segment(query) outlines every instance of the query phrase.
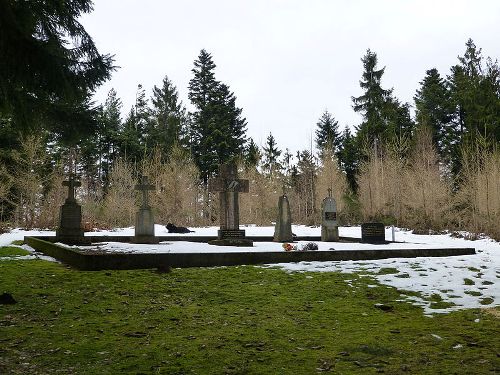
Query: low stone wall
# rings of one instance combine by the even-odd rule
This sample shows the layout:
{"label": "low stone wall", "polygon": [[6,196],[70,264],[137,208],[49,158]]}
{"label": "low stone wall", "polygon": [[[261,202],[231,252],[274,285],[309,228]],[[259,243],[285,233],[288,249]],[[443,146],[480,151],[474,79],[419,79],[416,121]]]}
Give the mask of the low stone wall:
{"label": "low stone wall", "polygon": [[244,252],[222,253],[109,253],[91,254],[68,248],[34,237],[25,237],[25,242],[36,250],[53,257],[75,268],[82,270],[129,269],[142,269],[157,268],[161,269],[191,267],[206,267],[282,263],[308,261],[330,261],[363,260],[393,258],[433,257],[468,255],[475,254],[475,250],[471,248],[412,249],[370,250],[353,250],[274,252]]}

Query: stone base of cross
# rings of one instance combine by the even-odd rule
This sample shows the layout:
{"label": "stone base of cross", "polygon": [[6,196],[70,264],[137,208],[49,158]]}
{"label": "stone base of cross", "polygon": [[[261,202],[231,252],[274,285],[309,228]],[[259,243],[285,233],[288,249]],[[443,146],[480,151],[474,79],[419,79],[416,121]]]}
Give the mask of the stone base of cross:
{"label": "stone base of cross", "polygon": [[135,236],[131,238],[131,242],[138,243],[151,244],[158,243],[159,239],[155,236],[154,227],[154,216],[148,200],[148,191],[154,191],[155,189],[154,185],[149,184],[147,176],[141,176],[140,183],[134,188],[142,193],[142,201],[141,206],[136,214],[135,232]]}
{"label": "stone base of cross", "polygon": [[71,245],[90,244],[90,240],[84,237],[84,231],[81,224],[82,218],[81,206],[77,202],[75,196],[75,188],[81,186],[80,182],[76,180],[74,174],[70,174],[68,181],[63,181],[62,185],[68,187],[68,196],[60,209],[60,215],[59,226],[56,231],[56,241]]}
{"label": "stone base of cross", "polygon": [[239,229],[239,193],[247,193],[249,190],[249,181],[244,179],[237,178],[237,167],[233,164],[222,164],[219,168],[219,173],[218,177],[209,180],[209,192],[219,192],[220,207],[219,211],[220,225],[220,229],[218,232],[218,239],[208,242],[211,244],[225,246],[253,246],[253,242],[245,237],[245,231]]}

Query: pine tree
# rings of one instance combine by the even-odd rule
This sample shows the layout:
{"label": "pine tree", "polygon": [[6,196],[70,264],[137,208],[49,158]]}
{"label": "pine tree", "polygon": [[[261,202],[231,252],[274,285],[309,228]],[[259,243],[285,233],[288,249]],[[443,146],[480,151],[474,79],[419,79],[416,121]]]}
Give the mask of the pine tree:
{"label": "pine tree", "polygon": [[264,170],[268,176],[273,177],[281,171],[281,166],[279,162],[279,158],[282,152],[277,146],[274,136],[270,133],[266,140],[266,143],[263,148],[263,158],[262,165]]}
{"label": "pine tree", "polygon": [[347,181],[352,192],[357,192],[358,185],[356,179],[359,169],[359,161],[360,157],[355,136],[352,135],[348,127],[345,127],[341,137],[342,141],[340,155],[339,153],[339,158],[341,170],[345,173]]}
{"label": "pine tree", "polygon": [[392,95],[392,89],[386,90],[381,87],[381,79],[384,73],[385,67],[381,69],[377,70],[377,55],[368,49],[366,54],[362,59],[364,70],[360,84],[361,88],[364,90],[364,94],[358,97],[352,97],[354,111],[360,113],[363,117],[363,122],[358,128],[358,138],[367,140],[370,144],[376,139],[381,140],[387,136],[386,106]]}
{"label": "pine tree", "polygon": [[466,51],[463,57],[459,57],[460,64],[453,66],[448,80],[450,85],[451,95],[455,108],[455,121],[458,125],[459,131],[455,133],[455,142],[456,146],[453,155],[453,171],[456,175],[461,170],[460,151],[461,146],[473,145],[478,138],[485,139],[492,144],[500,141],[500,70],[497,63],[488,58],[485,70],[480,48],[476,47],[473,41],[469,39],[466,44]]}
{"label": "pine tree", "polygon": [[118,157],[119,147],[119,136],[122,125],[121,114],[122,103],[114,89],[111,89],[104,104],[101,108],[100,118],[98,131],[99,165],[99,178],[103,183],[106,191],[109,180],[109,173],[110,173],[113,161]]}
{"label": "pine tree", "polygon": [[151,133],[152,127],[150,117],[150,111],[143,87],[139,83],[136,95],[136,100],[135,104],[131,109],[124,123],[120,136],[120,155],[128,160],[139,162],[148,152],[152,152],[152,150],[148,150],[146,143],[147,136]]}
{"label": "pine tree", "polygon": [[[95,125],[94,117],[85,113],[89,96],[97,87],[109,78],[113,68],[113,57],[99,53],[92,39],[78,21],[81,15],[92,11],[92,2],[88,0],[70,0],[62,1],[49,0],[45,1],[2,1],[0,16],[0,117],[11,118],[19,129],[38,128],[42,125],[61,132],[67,137],[73,137],[78,133],[91,133],[93,128],[88,125]],[[83,115],[89,122],[74,121],[74,117],[82,118]]]}
{"label": "pine tree", "polygon": [[246,140],[246,120],[241,116],[242,110],[236,106],[236,98],[227,85],[216,80],[213,72],[216,66],[212,60],[212,56],[202,49],[192,69],[194,76],[189,83],[189,97],[196,110],[191,114],[190,145],[192,154],[201,174],[202,179],[206,183],[210,175],[217,171],[219,164],[234,160],[243,154]]}
{"label": "pine tree", "polygon": [[317,128],[315,132],[316,136],[316,145],[321,154],[326,148],[335,150],[335,152],[338,152],[341,144],[340,134],[338,128],[338,123],[332,115],[326,109],[320,118],[317,123]]}
{"label": "pine tree", "polygon": [[420,88],[418,89],[414,98],[416,109],[415,115],[417,124],[420,127],[427,126],[431,131],[433,144],[436,149],[445,160],[450,160],[454,141],[453,138],[457,130],[453,121],[454,113],[454,109],[451,94],[444,79],[440,75],[436,68],[427,70],[426,75],[420,83]]}
{"label": "pine tree", "polygon": [[258,146],[254,141],[252,138],[250,138],[245,149],[244,157],[244,161],[246,169],[256,168],[262,156]]}
{"label": "pine tree", "polygon": [[183,139],[186,135],[187,119],[186,110],[182,103],[179,99],[177,89],[166,75],[163,80],[163,84],[161,88],[154,86],[153,90],[152,105],[152,123],[154,127],[148,137],[148,143],[149,147],[159,146],[162,152],[163,157],[168,156],[174,145],[184,143]]}

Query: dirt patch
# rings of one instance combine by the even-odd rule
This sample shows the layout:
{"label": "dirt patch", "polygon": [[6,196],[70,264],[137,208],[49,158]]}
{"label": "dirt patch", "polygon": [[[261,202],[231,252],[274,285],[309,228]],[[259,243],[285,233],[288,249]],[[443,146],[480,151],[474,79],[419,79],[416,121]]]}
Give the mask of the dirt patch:
{"label": "dirt patch", "polygon": [[481,310],[485,313],[495,316],[496,318],[500,318],[500,308],[498,307],[494,307],[496,308],[484,308]]}

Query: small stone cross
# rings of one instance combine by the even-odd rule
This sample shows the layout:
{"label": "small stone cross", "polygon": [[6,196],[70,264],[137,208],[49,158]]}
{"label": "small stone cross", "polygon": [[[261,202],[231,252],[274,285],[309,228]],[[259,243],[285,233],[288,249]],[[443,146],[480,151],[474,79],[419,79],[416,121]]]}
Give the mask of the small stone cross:
{"label": "small stone cross", "polygon": [[332,189],[330,188],[328,188],[328,197],[330,197],[331,199],[332,195]]}
{"label": "small stone cross", "polygon": [[141,176],[140,179],[140,184],[136,185],[134,189],[142,191],[142,203],[141,208],[149,208],[148,195],[148,191],[151,190],[151,191],[155,190],[155,186],[148,183],[148,177],[146,176]]}
{"label": "small stone cross", "polygon": [[64,186],[68,186],[68,196],[66,200],[66,202],[75,202],[75,188],[81,186],[81,182],[76,180],[75,179],[76,176],[72,173],[69,174],[69,178],[67,181],[63,181],[62,184]]}

